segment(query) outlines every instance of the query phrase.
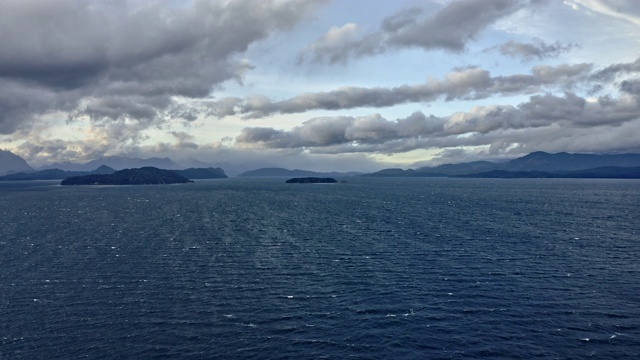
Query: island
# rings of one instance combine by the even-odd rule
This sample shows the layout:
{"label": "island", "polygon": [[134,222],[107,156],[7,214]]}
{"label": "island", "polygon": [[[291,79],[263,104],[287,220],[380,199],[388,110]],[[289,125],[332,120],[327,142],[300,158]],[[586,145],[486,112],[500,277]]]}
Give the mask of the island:
{"label": "island", "polygon": [[82,176],[76,176],[68,178],[62,181],[60,185],[133,185],[156,184],[167,184],[190,183],[192,181],[185,177],[177,174],[173,171],[160,169],[153,167],[143,167],[141,168],[120,170],[110,174],[94,174]]}
{"label": "island", "polygon": [[286,183],[302,183],[306,184],[315,183],[337,183],[337,180],[332,178],[309,177],[303,177],[301,178],[293,178],[286,180]]}

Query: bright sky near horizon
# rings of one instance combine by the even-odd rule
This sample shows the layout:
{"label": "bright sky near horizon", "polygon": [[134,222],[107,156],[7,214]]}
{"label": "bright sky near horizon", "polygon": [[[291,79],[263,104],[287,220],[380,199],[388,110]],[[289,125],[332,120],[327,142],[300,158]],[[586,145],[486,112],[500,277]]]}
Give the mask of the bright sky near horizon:
{"label": "bright sky near horizon", "polygon": [[61,161],[85,162],[102,156],[169,157],[175,160],[192,158],[207,162],[268,163],[289,168],[372,171],[382,168],[518,157],[534,151],[561,152],[640,152],[640,1],[606,0],[469,0],[448,1],[388,0],[153,1],[143,0],[5,0],[0,3],[0,147],[12,151],[36,166]]}

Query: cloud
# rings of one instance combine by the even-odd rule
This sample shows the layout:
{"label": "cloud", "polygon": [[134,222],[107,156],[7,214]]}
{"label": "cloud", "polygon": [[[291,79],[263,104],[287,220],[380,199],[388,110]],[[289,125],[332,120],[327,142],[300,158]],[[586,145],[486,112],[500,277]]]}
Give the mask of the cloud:
{"label": "cloud", "polygon": [[628,22],[636,26],[640,25],[640,4],[634,1],[618,0],[566,0],[565,2],[571,5],[575,8],[579,8],[581,6],[590,10],[591,11]]}
{"label": "cloud", "polygon": [[592,80],[597,81],[609,81],[614,80],[618,77],[622,75],[626,75],[632,73],[640,73],[640,57],[633,62],[613,64],[603,69],[598,71],[592,76]]}
{"label": "cloud", "polygon": [[463,50],[468,42],[472,40],[482,31],[495,22],[529,5],[530,1],[508,0],[462,0],[449,3],[432,16],[428,17],[421,17],[423,12],[418,9],[405,9],[383,20],[378,31],[370,33],[363,33],[357,25],[352,23],[345,24],[341,27],[334,27],[316,41],[306,47],[300,54],[301,61],[307,58],[317,62],[340,63],[355,58],[375,55],[391,51],[409,48],[418,48],[426,50],[442,50],[454,52],[459,52]]}
{"label": "cloud", "polygon": [[[561,96],[549,94],[531,96],[529,100],[517,106],[504,105],[478,106],[466,112],[459,112],[446,117],[427,116],[420,112],[416,112],[405,118],[390,121],[377,114],[361,117],[330,117],[314,118],[288,131],[271,128],[246,127],[236,139],[239,145],[250,148],[275,149],[302,149],[315,153],[400,153],[418,149],[452,148],[470,146],[487,146],[497,151],[511,151],[515,148],[533,151],[553,147],[545,138],[538,138],[537,133],[548,137],[550,132],[557,131],[573,141],[580,143],[578,136],[585,136],[595,139],[599,133],[621,128],[629,128],[631,124],[640,125],[640,101],[635,84],[625,83],[624,87],[630,89],[634,94],[623,93],[618,98],[604,97],[588,100],[570,92]],[[588,149],[589,143],[583,143],[583,150]],[[637,148],[640,144],[628,142]],[[563,140],[553,136],[554,141]]]}
{"label": "cloud", "polygon": [[[292,0],[288,1],[211,1],[197,0],[181,2],[149,1],[86,1],[64,0],[54,1],[8,0],[3,2],[0,18],[0,42],[3,46],[0,59],[0,134],[10,134],[22,128],[29,128],[37,115],[61,111],[71,112],[73,120],[85,117],[97,124],[132,122],[138,130],[161,124],[171,117],[186,115],[186,121],[198,115],[177,110],[176,97],[196,99],[207,97],[213,88],[228,80],[240,80],[254,66],[238,58],[251,44],[265,38],[274,32],[289,29],[310,14],[321,1]],[[136,134],[116,131],[113,135],[132,136]]]}
{"label": "cloud", "polygon": [[562,54],[578,47],[577,44],[570,43],[566,44],[557,41],[554,43],[549,44],[539,39],[535,39],[532,43],[524,43],[511,40],[499,46],[498,49],[503,55],[521,59],[525,61],[540,60],[557,57]]}
{"label": "cloud", "polygon": [[530,74],[519,74],[503,76],[491,76],[489,71],[476,67],[462,69],[449,73],[442,80],[430,79],[423,84],[404,85],[392,88],[380,88],[344,87],[328,92],[306,93],[283,101],[274,101],[264,96],[254,96],[244,99],[236,98],[224,98],[212,103],[211,113],[220,117],[239,114],[247,118],[259,118],[278,113],[299,113],[314,110],[340,110],[367,107],[381,108],[408,103],[426,103],[442,99],[446,101],[461,100],[475,100],[487,98],[494,95],[511,95],[531,93],[545,89],[568,89],[587,78],[593,65],[583,63],[572,65],[546,66],[533,67]]}

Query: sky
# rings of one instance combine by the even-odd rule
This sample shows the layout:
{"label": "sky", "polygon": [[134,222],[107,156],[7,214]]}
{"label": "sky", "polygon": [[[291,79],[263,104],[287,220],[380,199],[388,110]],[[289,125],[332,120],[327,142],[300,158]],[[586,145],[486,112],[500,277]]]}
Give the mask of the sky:
{"label": "sky", "polygon": [[321,171],[373,171],[390,167],[410,168],[468,161],[512,159],[534,151],[596,153],[640,152],[640,1],[606,0],[333,0],[238,0],[228,1],[180,0],[2,0],[0,8],[0,148],[14,152],[35,167],[62,161],[85,162],[104,156],[167,157],[179,162],[190,158],[206,162],[256,163]]}

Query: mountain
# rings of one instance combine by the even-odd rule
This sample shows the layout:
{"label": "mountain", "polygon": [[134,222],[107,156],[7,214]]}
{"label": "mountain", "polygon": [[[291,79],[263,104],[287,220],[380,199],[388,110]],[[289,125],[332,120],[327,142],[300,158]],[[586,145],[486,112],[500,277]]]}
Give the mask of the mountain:
{"label": "mountain", "polygon": [[153,167],[161,169],[174,170],[182,169],[183,168],[168,158],[160,158],[154,157],[146,159],[123,157],[103,157],[84,164],[84,169],[92,169],[102,165],[106,165],[117,170],[148,167]]}
{"label": "mountain", "polygon": [[397,168],[385,169],[370,174],[366,174],[365,176],[376,177],[443,177],[455,175],[464,175],[466,174],[497,169],[502,164],[499,164],[487,161],[474,161],[474,162],[454,164],[445,164],[434,167],[423,167],[416,169],[409,169],[405,170]]}
{"label": "mountain", "polygon": [[294,170],[290,170],[282,168],[261,168],[258,169],[247,171],[239,175],[241,177],[296,177],[313,176],[317,174],[317,173],[310,171],[296,169]]}
{"label": "mountain", "polygon": [[5,150],[0,150],[0,175],[22,172],[29,172],[34,170],[25,160],[9,151]]}
{"label": "mountain", "polygon": [[566,171],[517,171],[495,170],[473,174],[459,175],[456,177],[477,178],[579,178],[620,179],[640,179],[640,167],[620,167],[608,166],[582,170]]}
{"label": "mountain", "polygon": [[135,169],[126,169],[118,171],[112,174],[95,174],[80,176],[76,176],[68,178],[62,181],[60,185],[131,185],[162,184],[188,183],[192,181],[170,170],[160,169],[153,167],[143,167]]}
{"label": "mountain", "polygon": [[188,158],[188,159],[180,161],[177,163],[185,168],[222,168],[227,176],[237,176],[243,173],[254,169],[276,167],[275,165],[267,163],[250,163],[234,164],[227,162],[207,162],[192,158]]}
{"label": "mountain", "polygon": [[365,174],[362,176],[373,177],[445,177],[448,175],[441,173],[436,173],[432,172],[409,169],[405,170],[398,168],[391,168],[387,169],[384,169],[373,173]]}
{"label": "mountain", "polygon": [[511,171],[575,171],[609,166],[622,167],[629,167],[640,166],[640,154],[595,155],[593,154],[575,154],[563,152],[552,154],[544,152],[534,152],[520,158],[515,159],[505,163],[501,169]]}
{"label": "mountain", "polygon": [[24,172],[11,174],[0,177],[0,181],[12,181],[35,180],[60,180],[75,176],[81,176],[93,174],[110,174],[115,172],[115,170],[106,166],[100,166],[100,167],[90,172],[78,171],[67,171],[59,169],[49,169],[25,173]]}
{"label": "mountain", "polygon": [[97,168],[94,170],[90,172],[93,174],[111,174],[115,172],[116,170],[112,168],[105,165],[102,165]]}
{"label": "mountain", "polygon": [[229,177],[225,173],[223,169],[219,168],[214,168],[208,167],[210,168],[192,168],[181,170],[172,170],[176,173],[189,179],[210,179],[225,178]]}
{"label": "mountain", "polygon": [[479,161],[455,164],[446,164],[434,167],[424,167],[413,170],[391,169],[385,169],[365,176],[389,177],[393,176],[416,177],[439,176],[455,176],[478,175],[477,177],[561,177],[565,175],[560,173],[564,172],[579,171],[604,167],[616,167],[620,168],[640,166],[640,154],[619,154],[607,155],[560,153],[535,152],[503,163],[496,163],[485,161]]}
{"label": "mountain", "polygon": [[476,161],[472,162],[453,164],[445,164],[434,167],[425,167],[417,169],[417,171],[422,172],[426,172],[450,175],[468,174],[471,173],[485,171],[489,171],[497,168],[501,166],[501,164],[499,164],[487,161]]}
{"label": "mountain", "polygon": [[361,173],[353,172],[339,173],[341,172],[316,172],[298,169],[292,170],[281,168],[262,168],[254,170],[247,171],[237,176],[244,177],[340,177],[361,175]]}
{"label": "mountain", "polygon": [[55,163],[45,166],[41,169],[51,169],[55,168],[68,171],[90,171],[104,165],[117,170],[133,168],[150,167],[154,167],[163,169],[174,170],[183,169],[183,167],[177,164],[168,158],[162,158],[154,157],[146,159],[126,157],[102,157],[85,163],[73,163],[69,162]]}
{"label": "mountain", "polygon": [[[18,173],[0,176],[0,181],[36,180],[60,180],[72,177],[91,175],[99,175],[112,174],[116,172],[116,170],[105,165],[103,165],[90,172],[82,171],[67,171],[59,169],[49,169],[28,173]],[[179,170],[169,170],[179,175],[189,179],[207,179],[228,178],[221,168],[189,168],[191,169]]]}

